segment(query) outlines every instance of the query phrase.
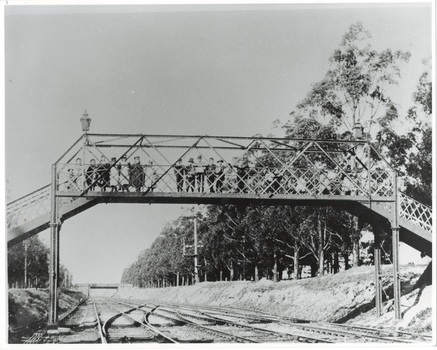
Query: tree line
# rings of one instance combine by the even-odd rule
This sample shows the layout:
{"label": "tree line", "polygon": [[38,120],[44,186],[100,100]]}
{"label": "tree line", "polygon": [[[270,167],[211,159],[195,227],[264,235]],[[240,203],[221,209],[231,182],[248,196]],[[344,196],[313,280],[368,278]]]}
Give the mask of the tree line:
{"label": "tree line", "polygon": [[[9,288],[47,288],[49,283],[49,271],[50,251],[48,247],[42,243],[37,236],[35,236],[18,243],[12,247],[8,249],[8,284]],[[62,265],[60,265],[59,285],[62,287],[70,287],[72,284],[72,274]]]}

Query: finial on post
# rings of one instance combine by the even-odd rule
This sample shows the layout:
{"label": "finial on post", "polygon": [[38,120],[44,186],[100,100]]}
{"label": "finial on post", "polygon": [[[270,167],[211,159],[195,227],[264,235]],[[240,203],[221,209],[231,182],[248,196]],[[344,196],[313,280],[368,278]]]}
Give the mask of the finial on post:
{"label": "finial on post", "polygon": [[364,129],[360,123],[361,122],[357,122],[356,124],[355,122],[354,129],[355,139],[358,140],[362,139],[364,134],[363,129]]}
{"label": "finial on post", "polygon": [[84,131],[86,133],[90,130],[91,118],[89,117],[87,112],[85,108],[85,110],[83,116],[80,120],[81,122],[82,127],[82,131]]}

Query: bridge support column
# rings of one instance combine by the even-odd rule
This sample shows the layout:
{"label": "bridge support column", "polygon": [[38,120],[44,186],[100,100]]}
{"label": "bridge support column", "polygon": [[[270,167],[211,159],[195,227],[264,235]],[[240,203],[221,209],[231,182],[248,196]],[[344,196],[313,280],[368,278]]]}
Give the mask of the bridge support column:
{"label": "bridge support column", "polygon": [[382,315],[382,297],[381,274],[381,243],[382,229],[378,223],[373,223],[372,227],[374,235],[374,255],[375,277],[375,296],[376,316],[379,317]]}
{"label": "bridge support column", "polygon": [[375,293],[376,313],[377,317],[380,317],[382,313],[382,300],[381,277],[381,252],[379,239],[377,240],[375,235],[374,259],[375,273]]}
{"label": "bridge support column", "polygon": [[401,306],[400,302],[401,294],[399,272],[399,239],[398,210],[398,181],[397,174],[398,173],[394,172],[394,196],[393,209],[392,234],[392,248],[393,270],[394,268],[393,275],[394,305],[395,315],[395,319],[401,319]]}
{"label": "bridge support column", "polygon": [[57,329],[58,324],[58,294],[59,272],[59,235],[60,225],[58,221],[56,187],[57,189],[56,180],[56,166],[55,163],[52,167],[52,182],[51,205],[50,239],[50,258],[49,281],[49,302],[48,325],[51,328]]}
{"label": "bridge support column", "polygon": [[392,227],[392,231],[393,259],[393,283],[394,297],[394,301],[395,319],[401,319],[401,307],[400,303],[401,293],[400,287],[399,268],[399,227]]}

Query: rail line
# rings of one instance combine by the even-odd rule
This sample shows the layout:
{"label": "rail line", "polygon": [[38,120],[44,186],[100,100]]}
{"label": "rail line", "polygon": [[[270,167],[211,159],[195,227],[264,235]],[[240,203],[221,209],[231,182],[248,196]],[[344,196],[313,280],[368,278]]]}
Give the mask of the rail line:
{"label": "rail line", "polygon": [[331,341],[325,339],[307,336],[300,334],[295,334],[288,332],[280,332],[263,328],[248,324],[244,324],[214,317],[199,313],[197,309],[190,309],[188,313],[182,311],[183,308],[171,305],[159,306],[155,305],[146,306],[155,310],[154,316],[162,317],[175,322],[181,321],[188,325],[230,341],[255,343],[266,342],[287,342],[322,343],[330,343]]}
{"label": "rail line", "polygon": [[[103,322],[101,329],[102,329],[101,333],[106,342],[116,342],[131,343],[141,341],[157,341],[159,336],[164,342],[177,343],[177,341],[167,336],[154,327],[147,323],[142,321],[142,317],[145,316],[143,310],[139,316],[140,317],[134,317],[130,314],[141,309],[137,306],[131,307],[126,310],[121,310],[119,306],[116,307],[114,304],[122,304],[122,303],[111,301],[112,302],[102,301],[103,304],[108,306],[117,312]],[[113,331],[109,332],[110,327],[114,324],[115,321],[122,317],[126,318],[130,323],[125,327],[119,327],[122,331]],[[143,327],[143,332],[138,332],[138,326]]]}
{"label": "rail line", "polygon": [[357,342],[363,340],[367,342],[402,343],[410,343],[420,341],[431,341],[433,336],[396,330],[390,330],[367,327],[326,322],[312,321],[274,315],[259,311],[255,312],[241,309],[234,309],[206,307],[195,307],[188,305],[177,305],[177,307],[189,310],[196,310],[200,313],[206,316],[212,316],[221,319],[240,322],[243,318],[246,322],[263,324],[270,323],[277,323],[284,324],[293,328],[302,330],[308,332],[316,333],[330,336],[337,340]]}
{"label": "rail line", "polygon": [[[184,304],[161,304],[154,301],[145,302],[106,298],[94,298],[84,306],[78,317],[69,323],[76,332],[72,337],[81,338],[82,331],[88,331],[90,343],[144,343],[148,342],[159,343],[206,343],[219,342],[250,343],[279,342],[302,343],[351,343],[364,342],[401,344],[406,343],[428,342],[432,340],[432,336],[402,331],[317,321],[304,320],[296,318],[270,314],[266,312],[226,307],[196,306]],[[68,337],[60,340],[56,337],[46,337],[43,342],[52,342],[69,343]],[[83,338],[80,342],[87,342]]]}

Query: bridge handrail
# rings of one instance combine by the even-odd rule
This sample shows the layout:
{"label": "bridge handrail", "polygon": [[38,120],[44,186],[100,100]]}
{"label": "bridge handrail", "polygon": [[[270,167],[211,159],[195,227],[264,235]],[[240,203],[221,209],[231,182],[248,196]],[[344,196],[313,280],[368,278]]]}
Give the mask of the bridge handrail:
{"label": "bridge handrail", "polygon": [[87,136],[90,137],[141,137],[174,138],[203,138],[214,139],[255,140],[268,140],[287,141],[310,142],[337,143],[347,143],[366,144],[370,142],[366,140],[354,140],[332,139],[321,139],[299,138],[270,137],[264,136],[247,136],[211,135],[193,135],[169,134],[165,135],[159,134],[116,134],[110,133],[106,134],[88,133]]}
{"label": "bridge handrail", "polygon": [[23,199],[27,198],[33,194],[43,190],[51,186],[51,183],[40,188],[18,198],[8,203],[7,202],[7,206],[9,206]]}

